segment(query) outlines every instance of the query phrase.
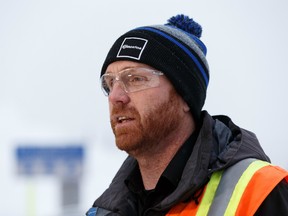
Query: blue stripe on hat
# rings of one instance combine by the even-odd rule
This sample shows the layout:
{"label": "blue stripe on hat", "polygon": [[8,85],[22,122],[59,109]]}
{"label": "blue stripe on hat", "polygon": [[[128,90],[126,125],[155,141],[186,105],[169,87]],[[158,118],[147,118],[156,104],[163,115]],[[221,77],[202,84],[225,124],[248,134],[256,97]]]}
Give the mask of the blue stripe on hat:
{"label": "blue stripe on hat", "polygon": [[200,71],[205,81],[206,86],[208,86],[209,79],[208,78],[205,71],[202,66],[200,62],[198,61],[197,57],[195,57],[193,53],[191,53],[189,49],[179,42],[169,35],[164,33],[165,32],[159,31],[159,30],[147,27],[141,27],[136,29],[141,29],[154,32],[155,33],[160,34],[162,36],[166,38],[175,44],[183,50],[193,61],[196,65]]}

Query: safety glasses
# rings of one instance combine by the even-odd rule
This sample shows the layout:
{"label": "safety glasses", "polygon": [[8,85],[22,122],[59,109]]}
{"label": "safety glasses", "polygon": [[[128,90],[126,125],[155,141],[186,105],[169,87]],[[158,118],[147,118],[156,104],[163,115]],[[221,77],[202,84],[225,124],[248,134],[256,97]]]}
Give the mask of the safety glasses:
{"label": "safety glasses", "polygon": [[117,81],[122,86],[123,90],[127,93],[139,91],[159,86],[160,81],[159,76],[163,75],[163,73],[159,71],[152,69],[148,68],[136,67],[134,68],[129,68],[121,71],[115,74],[114,73],[110,73],[108,72],[102,75],[100,79],[101,83],[101,87],[105,96],[109,96],[110,92],[114,89],[113,88]]}

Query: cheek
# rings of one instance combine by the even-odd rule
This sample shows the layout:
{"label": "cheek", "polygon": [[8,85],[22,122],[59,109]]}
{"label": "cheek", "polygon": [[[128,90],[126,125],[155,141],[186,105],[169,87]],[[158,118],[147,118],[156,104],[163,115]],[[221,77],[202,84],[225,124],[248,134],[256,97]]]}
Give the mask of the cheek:
{"label": "cheek", "polygon": [[109,111],[109,112],[111,116],[113,106],[110,102],[108,103]]}
{"label": "cheek", "polygon": [[147,114],[151,109],[153,107],[157,104],[159,103],[159,97],[158,97],[154,94],[150,94],[152,95],[147,95],[144,97],[137,98],[136,102],[134,99],[134,106],[141,116]]}

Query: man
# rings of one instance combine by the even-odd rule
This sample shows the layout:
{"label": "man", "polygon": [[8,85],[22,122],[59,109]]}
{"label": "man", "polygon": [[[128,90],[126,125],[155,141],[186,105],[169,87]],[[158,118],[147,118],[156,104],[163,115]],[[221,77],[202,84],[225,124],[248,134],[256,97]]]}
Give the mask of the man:
{"label": "man", "polygon": [[115,136],[117,148],[126,151],[129,155],[116,175],[108,189],[98,198],[86,215],[90,216],[99,215],[151,216],[202,215],[288,215],[288,173],[284,170],[269,163],[269,159],[263,151],[254,134],[237,126],[226,116],[210,116],[206,111],[202,111],[209,79],[209,71],[206,59],[206,48],[203,42],[199,39],[202,31],[201,26],[185,15],[178,15],[169,19],[168,24],[142,27],[131,30],[118,38],[110,50],[102,68],[101,77],[102,88],[109,100],[111,125]]}

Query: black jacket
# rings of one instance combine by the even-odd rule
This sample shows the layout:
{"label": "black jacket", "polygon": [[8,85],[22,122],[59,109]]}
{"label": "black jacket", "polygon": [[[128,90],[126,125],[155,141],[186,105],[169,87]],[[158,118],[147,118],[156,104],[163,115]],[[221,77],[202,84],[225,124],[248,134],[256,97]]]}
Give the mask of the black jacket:
{"label": "black jacket", "polygon": [[[226,116],[210,116],[205,110],[202,114],[203,120],[201,128],[192,153],[185,167],[180,181],[175,191],[156,205],[147,210],[145,216],[163,216],[172,207],[179,202],[191,199],[209,180],[212,173],[218,170],[224,169],[246,158],[254,158],[266,161],[270,160],[265,154],[260,145],[256,137],[253,133],[241,128],[237,126]],[[110,213],[96,215],[123,216],[136,216],[137,214],[135,199],[124,183],[125,180],[137,163],[134,158],[128,157],[120,168],[108,189],[94,202],[93,206],[108,210]],[[286,194],[288,198],[288,187],[286,183]],[[282,202],[288,202],[285,198]]]}

